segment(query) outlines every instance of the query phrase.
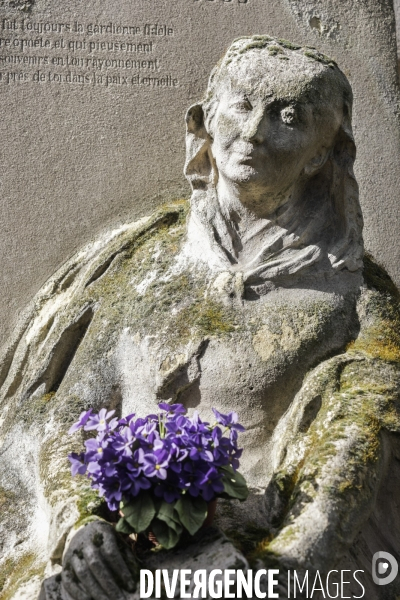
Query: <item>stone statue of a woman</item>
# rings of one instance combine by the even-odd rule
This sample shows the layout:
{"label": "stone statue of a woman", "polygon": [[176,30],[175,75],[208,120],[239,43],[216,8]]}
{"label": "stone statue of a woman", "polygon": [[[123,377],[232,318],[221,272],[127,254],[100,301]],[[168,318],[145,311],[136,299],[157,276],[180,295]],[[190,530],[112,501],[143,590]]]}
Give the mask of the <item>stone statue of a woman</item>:
{"label": "stone statue of a woman", "polygon": [[[24,589],[24,578],[39,581],[64,559],[62,598],[126,598],[135,586],[110,526],[95,520],[73,536],[80,525],[98,517],[101,507],[84,480],[71,479],[66,455],[82,442],[65,433],[82,410],[106,406],[122,413],[146,414],[162,400],[181,403],[211,417],[211,406],[225,412],[236,409],[245,428],[241,469],[251,488],[251,497],[244,506],[221,510],[219,523],[231,529],[241,518],[241,528],[236,527],[237,544],[255,524],[259,534],[251,558],[261,564],[325,574],[347,560],[343,568],[370,570],[370,558],[376,550],[393,550],[400,522],[393,508],[399,469],[396,456],[400,423],[398,411],[399,360],[398,293],[386,274],[369,258],[363,273],[362,219],[353,171],[355,148],[351,127],[352,94],[348,81],[333,61],[313,50],[262,35],[236,39],[211,75],[205,101],[190,107],[187,117],[187,156],[185,173],[193,188],[190,208],[183,200],[165,207],[152,216],[112,232],[80,251],[45,285],[30,306],[3,359],[1,377],[0,505],[13,507],[1,513],[1,543],[6,590]],[[98,527],[107,538],[107,550],[101,548],[89,531]],[[381,597],[367,575],[368,599]],[[281,578],[281,598],[287,598],[285,578]],[[380,534],[374,538],[370,531],[379,525]]]}

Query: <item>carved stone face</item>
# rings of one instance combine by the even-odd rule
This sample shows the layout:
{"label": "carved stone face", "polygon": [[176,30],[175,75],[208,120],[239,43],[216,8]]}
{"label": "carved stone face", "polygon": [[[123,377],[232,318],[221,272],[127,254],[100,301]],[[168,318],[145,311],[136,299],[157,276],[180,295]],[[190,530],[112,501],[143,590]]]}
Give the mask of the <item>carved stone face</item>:
{"label": "carved stone face", "polygon": [[270,58],[256,62],[250,53],[241,58],[239,65],[233,76],[224,78],[217,110],[213,119],[212,134],[212,152],[218,169],[219,177],[239,188],[239,196],[242,202],[262,216],[273,212],[285,201],[292,186],[303,177],[311,176],[324,164],[340,124],[342,113],[335,98],[328,106],[318,92],[318,83],[314,84],[315,93],[304,93],[314,79],[320,78],[323,67],[317,64],[307,71],[292,68],[288,62]]}

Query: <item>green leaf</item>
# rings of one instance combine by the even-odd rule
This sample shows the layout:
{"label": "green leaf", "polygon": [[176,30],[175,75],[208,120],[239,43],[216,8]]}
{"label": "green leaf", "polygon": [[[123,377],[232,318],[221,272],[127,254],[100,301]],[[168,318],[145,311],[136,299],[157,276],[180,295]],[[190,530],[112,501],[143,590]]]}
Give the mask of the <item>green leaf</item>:
{"label": "green leaf", "polygon": [[187,494],[184,494],[175,505],[175,509],[179,517],[181,523],[188,531],[193,536],[199,529],[203,523],[207,515],[207,504],[205,500],[200,497],[192,497]]}
{"label": "green leaf", "polygon": [[116,526],[116,531],[120,533],[128,534],[129,535],[133,532],[132,528],[124,518],[120,518]]}
{"label": "green leaf", "polygon": [[152,524],[152,530],[159,543],[166,549],[171,549],[179,542],[180,534],[170,527],[163,521],[156,518]]}
{"label": "green leaf", "polygon": [[160,509],[161,506],[164,501],[162,498],[155,496],[153,496],[153,500],[156,512],[157,513]]}
{"label": "green leaf", "polygon": [[160,506],[156,515],[157,518],[165,522],[166,524],[180,535],[183,529],[180,523],[179,517],[174,508],[174,505],[163,501]]}
{"label": "green leaf", "polygon": [[156,513],[154,503],[151,495],[146,491],[141,491],[139,495],[123,506],[122,511],[125,519],[137,534],[147,529]]}
{"label": "green leaf", "polygon": [[235,472],[231,466],[227,466],[219,467],[223,474],[222,481],[224,487],[224,491],[227,497],[237,499],[243,501],[247,499],[249,492],[246,482],[244,478],[239,472]]}

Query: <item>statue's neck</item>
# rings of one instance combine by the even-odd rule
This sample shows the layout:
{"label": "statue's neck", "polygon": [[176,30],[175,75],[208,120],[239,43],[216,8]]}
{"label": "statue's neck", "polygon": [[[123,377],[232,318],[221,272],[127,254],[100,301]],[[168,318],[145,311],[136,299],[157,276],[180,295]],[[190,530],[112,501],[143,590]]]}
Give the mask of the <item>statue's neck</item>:
{"label": "statue's neck", "polygon": [[244,251],[246,243],[262,234],[265,230],[270,228],[277,224],[279,209],[285,205],[289,200],[293,202],[293,190],[285,195],[278,198],[257,194],[257,190],[244,190],[235,185],[230,182],[226,183],[224,179],[220,178],[217,187],[217,195],[219,208],[222,216],[228,228],[236,239],[239,247]]}
{"label": "statue's neck", "polygon": [[305,200],[300,193],[293,195],[269,217],[260,217],[245,206],[242,200],[232,194],[226,195],[223,186],[205,191],[194,191],[192,198],[192,208],[188,225],[187,238],[183,251],[185,256],[206,264],[214,269],[242,273],[245,285],[266,285],[269,290],[266,282],[273,282],[289,276],[293,280],[297,272],[304,274],[312,269],[316,272],[331,271],[321,234],[321,223],[327,223],[326,206],[319,206],[311,215],[304,205]]}

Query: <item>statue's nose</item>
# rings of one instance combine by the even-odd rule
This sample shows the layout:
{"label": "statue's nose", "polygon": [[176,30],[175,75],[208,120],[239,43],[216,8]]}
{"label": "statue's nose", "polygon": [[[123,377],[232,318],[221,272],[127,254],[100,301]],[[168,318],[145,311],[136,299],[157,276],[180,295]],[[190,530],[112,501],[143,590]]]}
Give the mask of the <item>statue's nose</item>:
{"label": "statue's nose", "polygon": [[266,112],[263,110],[259,110],[252,115],[251,119],[248,121],[246,129],[244,133],[244,138],[248,141],[254,144],[261,144],[266,138],[268,131],[268,120]]}

